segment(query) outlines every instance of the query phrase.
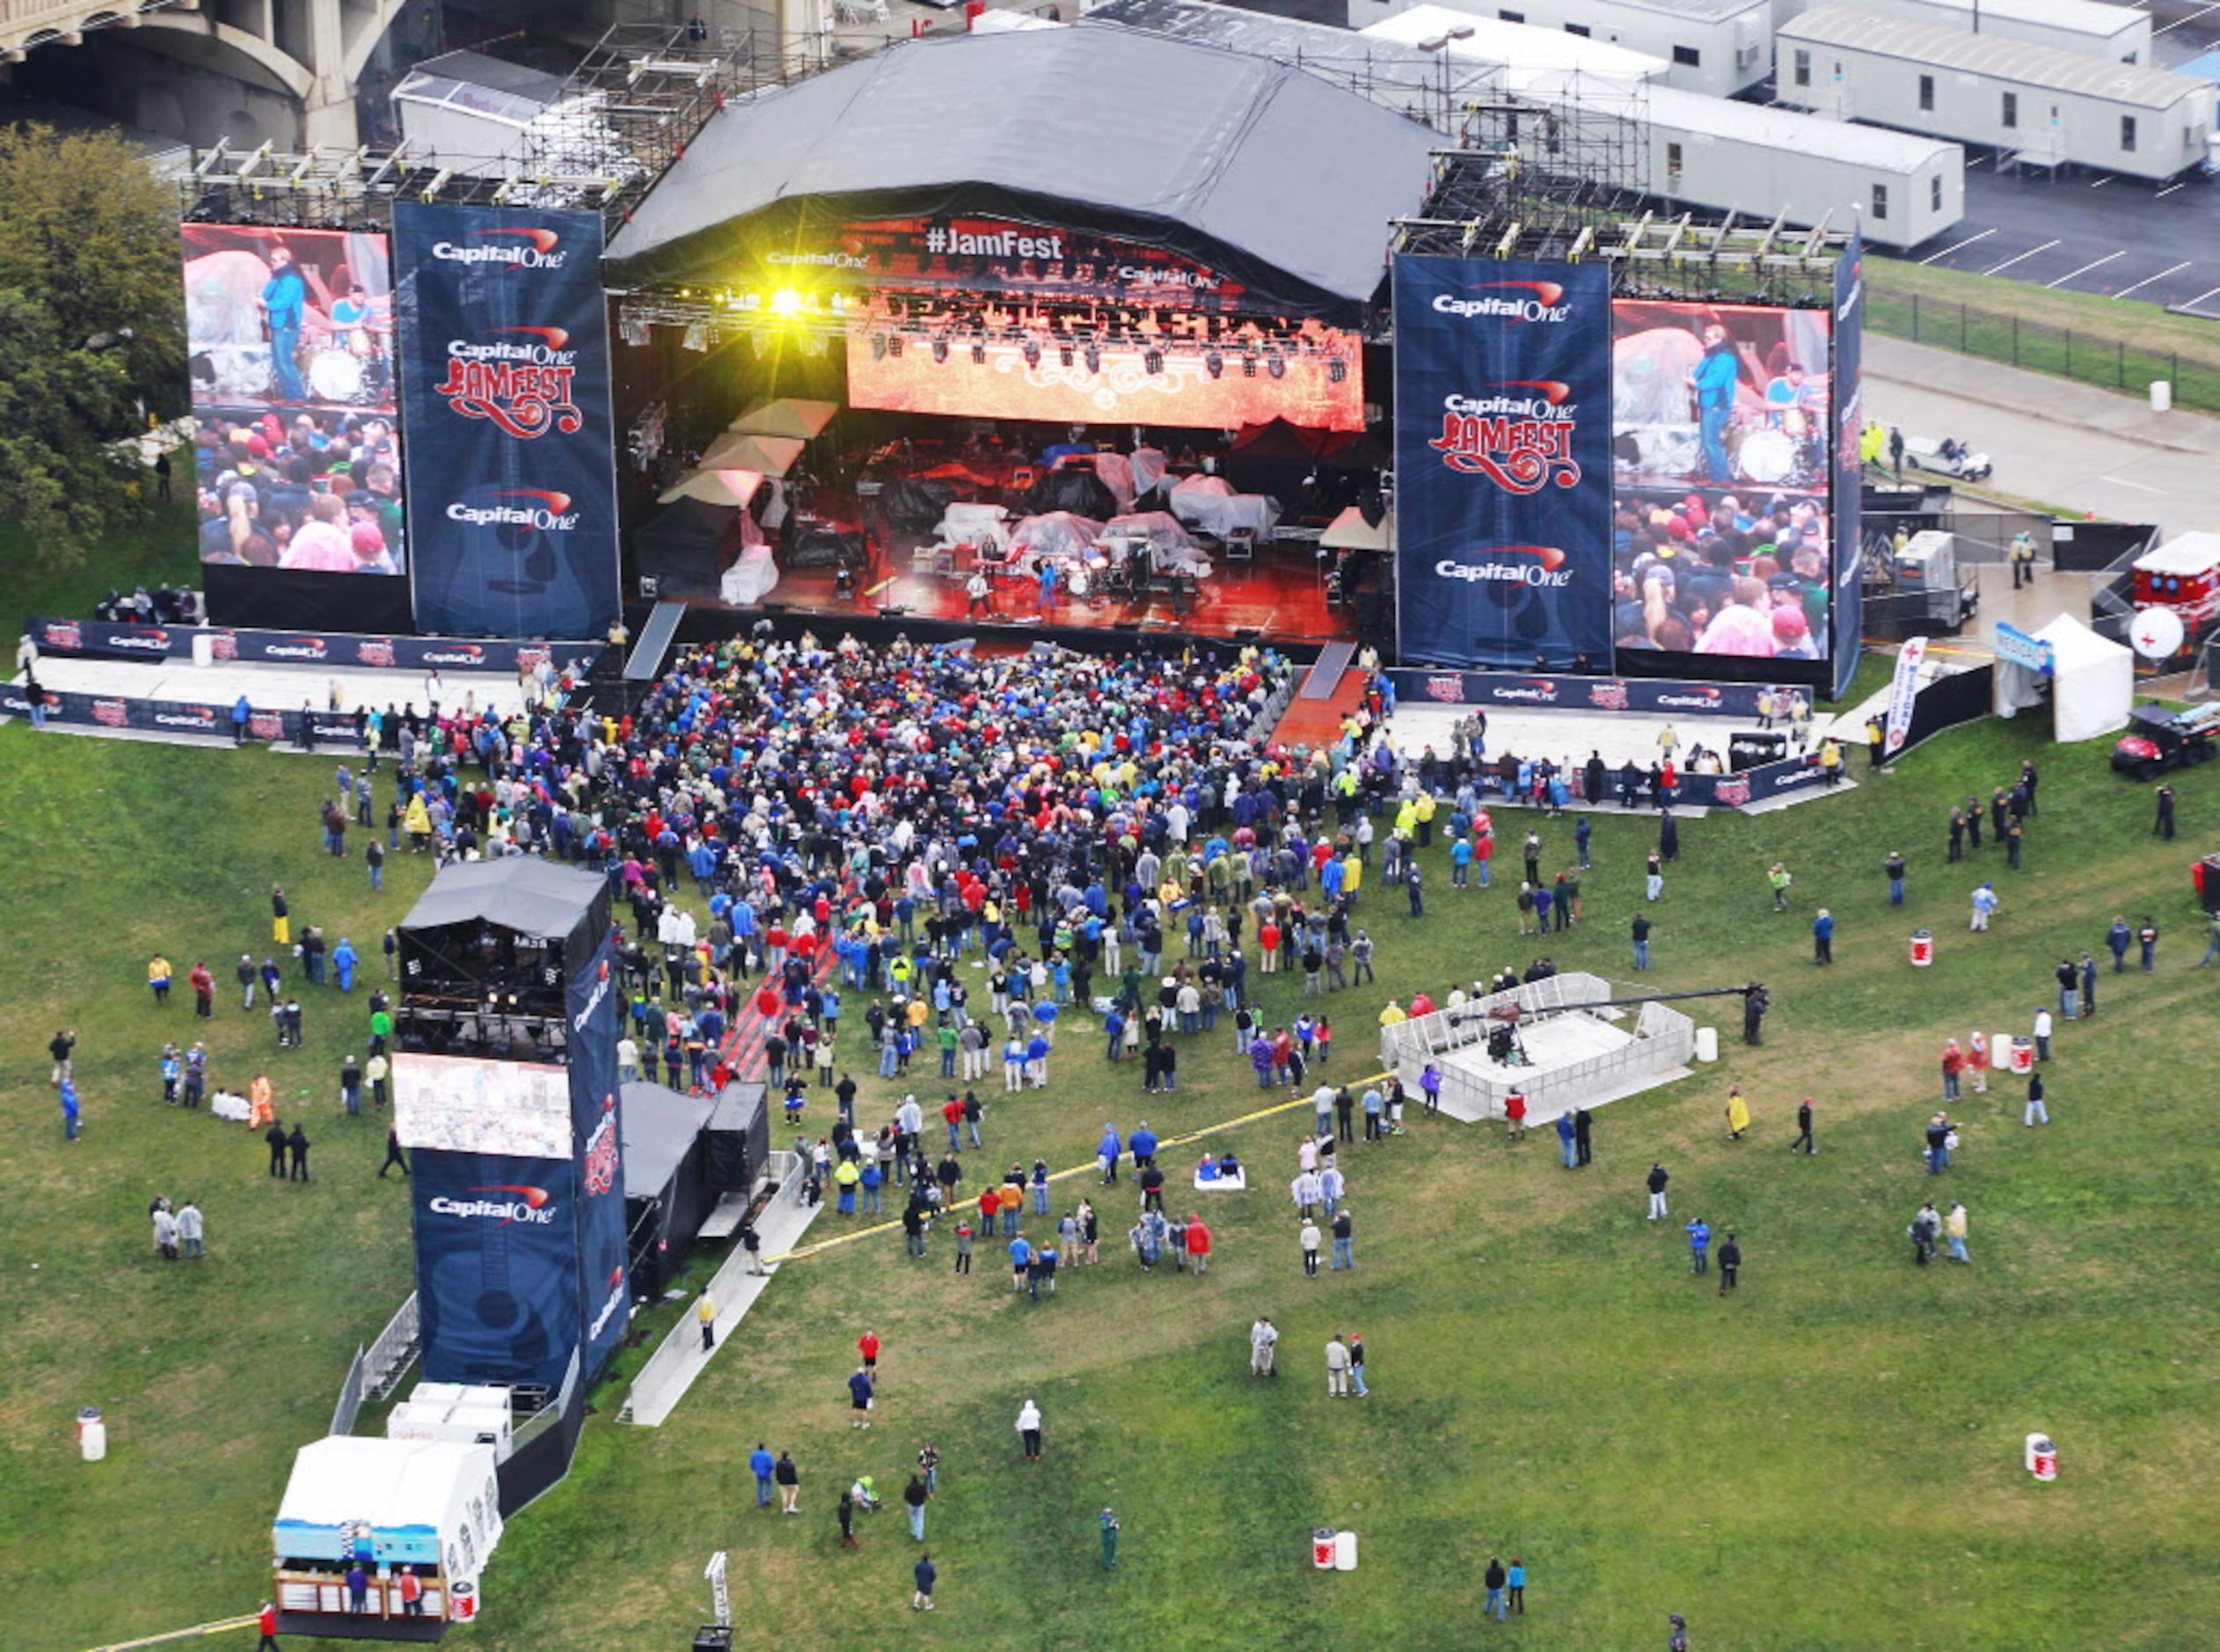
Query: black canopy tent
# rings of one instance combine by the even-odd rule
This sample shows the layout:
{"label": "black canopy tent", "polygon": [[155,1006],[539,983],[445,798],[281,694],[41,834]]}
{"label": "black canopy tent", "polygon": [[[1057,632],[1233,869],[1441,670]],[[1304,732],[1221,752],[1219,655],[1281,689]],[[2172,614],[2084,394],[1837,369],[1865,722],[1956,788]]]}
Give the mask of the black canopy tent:
{"label": "black canopy tent", "polygon": [[682,1094],[658,1084],[634,1081],[622,1086],[623,1162],[632,1291],[636,1297],[654,1297],[683,1262],[715,1200],[708,1175],[709,1152],[705,1131],[716,1107],[710,1099]]}

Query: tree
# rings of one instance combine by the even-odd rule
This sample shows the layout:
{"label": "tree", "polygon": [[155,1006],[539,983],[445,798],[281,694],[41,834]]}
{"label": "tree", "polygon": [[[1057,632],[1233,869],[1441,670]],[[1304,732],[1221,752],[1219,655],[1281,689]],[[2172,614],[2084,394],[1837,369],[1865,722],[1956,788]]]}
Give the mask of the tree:
{"label": "tree", "polygon": [[74,564],[102,533],[142,512],[147,493],[135,462],[112,460],[104,446],[142,430],[146,415],[171,416],[183,410],[185,349],[176,198],[133,146],[113,134],[62,134],[32,124],[0,135],[0,515],[26,531],[42,559]]}

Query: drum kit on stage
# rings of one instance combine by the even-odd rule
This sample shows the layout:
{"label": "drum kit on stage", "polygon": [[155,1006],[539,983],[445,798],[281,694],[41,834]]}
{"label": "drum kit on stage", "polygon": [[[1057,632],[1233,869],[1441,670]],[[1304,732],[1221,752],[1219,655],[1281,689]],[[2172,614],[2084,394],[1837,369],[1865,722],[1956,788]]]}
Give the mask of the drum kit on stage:
{"label": "drum kit on stage", "polygon": [[1726,435],[1725,442],[1733,471],[1742,481],[1763,486],[1818,486],[1825,478],[1824,439],[1817,421],[1803,409],[1792,406],[1777,413],[1750,414],[1738,413]]}

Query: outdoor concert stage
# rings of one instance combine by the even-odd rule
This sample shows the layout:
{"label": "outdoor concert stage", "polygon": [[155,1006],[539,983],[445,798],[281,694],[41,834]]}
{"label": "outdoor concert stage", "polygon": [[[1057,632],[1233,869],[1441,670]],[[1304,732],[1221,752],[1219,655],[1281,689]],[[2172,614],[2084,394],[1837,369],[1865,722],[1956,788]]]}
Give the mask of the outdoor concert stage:
{"label": "outdoor concert stage", "polygon": [[[1566,1008],[1600,1004],[1614,996],[1613,983],[1592,975],[1571,972],[1384,1028],[1381,1056],[1414,1095],[1428,1062],[1439,1065],[1442,1078],[1441,1111],[1464,1122],[1502,1119],[1504,1099],[1515,1090],[1527,1097],[1529,1128],[1546,1127],[1568,1110],[1596,1107],[1691,1076],[1697,1027],[1689,1016],[1658,1002],[1641,1004],[1630,1019],[1630,1008]],[[1491,1034],[1500,1047],[1508,1033],[1510,1059],[1501,1048],[1491,1051]],[[1519,1013],[1515,1026],[1505,1019],[1515,1006]]]}

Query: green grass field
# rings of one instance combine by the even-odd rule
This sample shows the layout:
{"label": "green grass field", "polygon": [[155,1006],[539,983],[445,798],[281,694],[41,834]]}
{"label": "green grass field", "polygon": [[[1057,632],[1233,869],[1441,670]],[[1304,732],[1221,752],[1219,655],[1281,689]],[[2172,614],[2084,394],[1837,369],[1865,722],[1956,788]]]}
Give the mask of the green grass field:
{"label": "green grass field", "polygon": [[[1699,1648],[2205,1647],[2220,1609],[2209,1473],[2215,1290],[2205,1063],[2214,1034],[2187,864],[2213,842],[2220,775],[2184,775],[2181,841],[2151,838],[2147,793],[2025,721],[1961,730],[1854,793],[1766,816],[1690,822],[1660,907],[1650,989],[1768,980],[1777,1005],[1762,1051],[1727,1037],[1720,1065],[1598,1115],[1596,1165],[1567,1174],[1551,1141],[1443,1123],[1348,1151],[1360,1269],[1305,1281],[1284,1189],[1299,1113],[1233,1132],[1258,1185],[1210,1207],[1219,1246],[1209,1277],[1145,1276],[1114,1246],[1038,1307],[1014,1297],[990,1253],[957,1281],[945,1235],[914,1265],[894,1233],[792,1263],[666,1428],[617,1429],[618,1385],[603,1385],[573,1477],[511,1525],[485,1583],[486,1617],[459,1642],[492,1651],[684,1647],[706,1606],[704,1561],[730,1550],[739,1642],[752,1647],[1122,1648],[1662,1646],[1667,1611],[1688,1614]],[[310,1186],[274,1183],[245,1129],[162,1107],[154,1064],[164,1038],[192,1035],[186,994],[157,1014],[141,983],[156,948],[184,969],[267,951],[268,887],[367,952],[423,886],[426,863],[398,855],[373,897],[358,860],[320,858],[314,815],[330,762],[0,732],[0,855],[11,899],[0,970],[0,1085],[18,1148],[1,1237],[0,1643],[79,1648],[251,1609],[267,1579],[269,1522],[296,1448],[323,1432],[346,1363],[410,1289],[405,1192],[374,1180],[383,1126],[339,1115],[335,1076],[364,1012],[330,989],[308,998],[308,1048],[281,1055],[227,990],[211,1038],[220,1079],[267,1071],[317,1139]],[[1960,1166],[1934,1183],[1918,1160],[1945,1035],[2026,1029],[2062,950],[2096,949],[2114,911],[2160,921],[2159,972],[2104,977],[2100,1014],[2061,1031],[2048,1131],[2020,1129],[2016,1083],[1965,1100]],[[1185,1054],[1178,1097],[1143,1099],[1136,1068],[1103,1065],[1084,1020],[1068,1029],[1048,1091],[992,1107],[983,1165],[1084,1159],[1105,1118],[1182,1132],[1249,1112],[1264,1099],[1226,1049]],[[1362,916],[1381,944],[1379,990],[1339,996],[1336,1074],[1361,1073],[1380,1001],[1530,958],[1505,886],[1457,895],[1433,863],[1424,921],[1373,892]],[[864,1471],[892,1492],[927,1437],[944,1461],[928,1531],[942,1579],[931,1619],[907,1611],[912,1549],[895,1511],[867,1522],[860,1553],[835,1548],[837,1488]],[[1583,927],[1549,944],[1559,964],[1631,980],[1626,935],[1650,828],[1600,820]],[[1947,801],[2007,780],[2027,753],[2044,769],[2025,872],[1941,861]],[[1968,1204],[1975,1266],[1912,1268],[1903,1227],[1931,1194]],[[1740,1232],[1748,1258],[1735,1299],[1690,1277],[1680,1223],[1697,1212]],[[201,1200],[212,1256],[173,1266],[150,1255],[144,1210],[154,1192]],[[78,1028],[87,1131],[63,1144],[42,1049],[62,1024]],[[759,1438],[801,1464],[803,1518],[757,1513],[744,1458]],[[1479,1575],[1490,1553],[1523,1555],[1531,1573],[1526,1619],[1481,1626]],[[887,1341],[877,1428],[850,1429],[843,1384],[866,1324]],[[1372,1399],[1329,1404],[1322,1344],[1350,1327],[1369,1343]],[[1307,1534],[1320,1524],[1361,1533],[1359,1571],[1314,1574]],[[1247,1376],[1245,1329],[1263,1312],[1286,1333],[1276,1383]],[[86,1403],[107,1411],[108,1460],[77,1461],[70,1419]],[[2006,903],[1990,935],[1965,933],[1967,892],[1993,874]],[[1641,1174],[1656,1157],[1674,1173],[1672,1224],[1645,1223]],[[1011,1425],[1027,1395],[1047,1413],[1047,1460],[1024,1464]],[[2030,1429],[2060,1441],[2063,1479],[2037,1487],[2019,1466]],[[1126,1527],[1118,1573],[1098,1570],[1094,1513],[1110,1502]],[[1822,903],[1840,919],[1832,971],[1809,963],[1808,917]],[[1820,1156],[1788,1156],[1796,1098],[1817,1099]],[[1892,847],[1911,857],[1911,904],[1891,910],[1879,864]],[[1762,872],[1777,857],[1797,872],[1794,914],[1772,914]],[[1729,1144],[1720,1113],[1730,1080],[1752,1097],[1756,1128]],[[1938,932],[1937,967],[1906,966],[1914,924]],[[1541,823],[1552,866],[1571,862],[1567,821]],[[1113,1234],[1129,1219],[1124,1197],[1097,1199]]]}

